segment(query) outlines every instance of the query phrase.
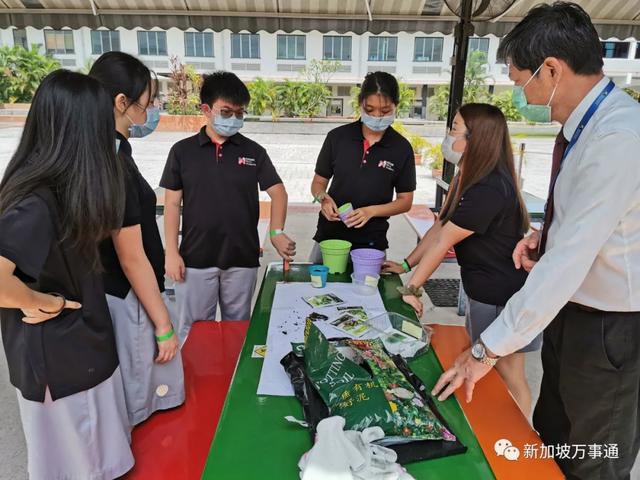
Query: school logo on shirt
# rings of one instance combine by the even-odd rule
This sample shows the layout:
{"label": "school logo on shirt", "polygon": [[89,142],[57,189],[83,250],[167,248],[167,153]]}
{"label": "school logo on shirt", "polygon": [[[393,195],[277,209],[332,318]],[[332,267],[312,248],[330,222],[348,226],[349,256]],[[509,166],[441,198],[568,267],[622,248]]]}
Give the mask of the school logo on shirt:
{"label": "school logo on shirt", "polygon": [[247,166],[251,166],[255,167],[256,163],[255,159],[246,157],[239,157],[238,160],[238,165]]}
{"label": "school logo on shirt", "polygon": [[378,167],[381,168],[385,169],[391,172],[394,172],[395,170],[395,164],[392,162],[383,160],[378,163]]}

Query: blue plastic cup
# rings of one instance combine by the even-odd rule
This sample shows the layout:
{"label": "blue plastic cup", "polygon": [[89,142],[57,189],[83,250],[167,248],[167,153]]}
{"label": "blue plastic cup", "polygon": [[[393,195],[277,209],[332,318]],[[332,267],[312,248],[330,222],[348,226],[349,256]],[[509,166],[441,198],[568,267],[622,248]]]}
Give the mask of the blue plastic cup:
{"label": "blue plastic cup", "polygon": [[309,267],[309,271],[311,279],[311,283],[313,287],[318,288],[325,288],[329,271],[329,267],[322,265],[313,265]]}

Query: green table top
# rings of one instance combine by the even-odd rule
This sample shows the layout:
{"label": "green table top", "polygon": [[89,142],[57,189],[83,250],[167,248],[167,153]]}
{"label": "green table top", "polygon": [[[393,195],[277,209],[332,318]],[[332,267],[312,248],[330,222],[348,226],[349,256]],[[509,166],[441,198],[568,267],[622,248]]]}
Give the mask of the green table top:
{"label": "green table top", "polygon": [[[277,282],[283,279],[282,265],[272,264],[267,270],[255,307],[236,371],[226,399],[202,478],[212,480],[299,479],[299,470],[297,466],[299,459],[312,445],[308,431],[283,419],[288,415],[303,419],[302,409],[296,397],[260,396],[256,394],[263,361],[251,357],[254,345],[265,344],[271,308]],[[454,432],[469,450],[464,454],[405,465],[407,469],[416,479],[442,480],[457,479],[482,480],[495,478],[457,400],[452,395],[448,400],[439,404],[440,410]],[[383,276],[379,286],[383,301],[388,311],[393,311],[409,316],[414,315],[412,309],[402,301],[395,287],[402,283],[397,275]],[[428,353],[411,361],[410,366],[429,388],[433,386],[442,372],[442,367],[431,348]],[[292,264],[287,281],[309,281],[308,264]],[[350,282],[350,277],[346,275],[329,275],[329,281]]]}

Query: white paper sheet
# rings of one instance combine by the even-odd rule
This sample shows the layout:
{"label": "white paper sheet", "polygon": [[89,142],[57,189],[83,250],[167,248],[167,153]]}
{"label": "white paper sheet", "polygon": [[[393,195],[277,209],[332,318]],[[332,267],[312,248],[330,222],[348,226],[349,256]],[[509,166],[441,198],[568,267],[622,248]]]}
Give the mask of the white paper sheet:
{"label": "white paper sheet", "polygon": [[[340,306],[360,306],[364,308],[369,318],[382,314],[386,311],[379,293],[372,295],[359,295],[356,291],[356,287],[350,283],[328,283],[326,287],[321,289],[312,287],[310,283],[292,283],[277,283],[271,312],[267,340],[267,353],[264,361],[257,393],[259,395],[290,396],[294,395],[290,380],[280,363],[281,359],[291,351],[291,342],[304,342],[304,329],[306,317],[313,312],[325,315],[331,320],[337,317],[339,313],[337,307],[313,308],[304,301],[303,297],[332,293],[341,298],[345,302]],[[325,322],[319,321],[314,322],[327,337],[344,337],[348,335]],[[373,336],[377,336],[379,332],[372,332]],[[371,338],[366,334],[361,338]]]}

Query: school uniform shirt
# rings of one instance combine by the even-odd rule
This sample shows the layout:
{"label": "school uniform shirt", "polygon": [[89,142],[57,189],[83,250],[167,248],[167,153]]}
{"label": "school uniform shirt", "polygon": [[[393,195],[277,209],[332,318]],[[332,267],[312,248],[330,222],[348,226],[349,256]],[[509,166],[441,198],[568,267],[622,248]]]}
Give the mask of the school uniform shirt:
{"label": "school uniform shirt", "polygon": [[527,274],[524,269],[516,270],[512,258],[513,249],[523,236],[520,232],[522,220],[514,186],[506,175],[494,171],[468,189],[462,196],[450,221],[457,226],[475,232],[455,246],[456,257],[461,269],[461,277],[466,294],[474,300],[491,305],[504,306],[512,295],[520,289],[526,280]]}
{"label": "school uniform shirt", "polygon": [[216,267],[222,269],[234,267],[253,268],[258,267],[260,244],[257,232],[259,217],[259,204],[258,187],[264,191],[282,182],[266,151],[263,147],[239,133],[230,137],[222,144],[213,143],[204,126],[198,134],[178,142],[171,148],[160,184],[165,189],[183,192],[182,237],[180,253],[187,267],[200,269]]}
{"label": "school uniform shirt", "polygon": [[[125,210],[123,219],[122,228],[140,225],[142,240],[144,251],[153,269],[160,292],[164,292],[164,277],[165,273],[164,264],[164,249],[156,220],[156,197],[155,193],[138,169],[132,157],[132,147],[125,137],[117,132],[117,138],[121,140],[118,153],[120,159],[125,165]],[[112,238],[107,238],[100,244],[100,253],[104,271],[103,276],[106,294],[124,299],[131,290],[131,286],[122,268],[113,243]]]}
{"label": "school uniform shirt", "polygon": [[[549,229],[546,251],[530,273],[524,286],[507,304],[503,312],[480,337],[493,353],[503,356],[521,348],[546,327],[569,301],[606,312],[640,312],[640,104],[619,88],[614,88],[601,104],[564,160],[554,190],[554,217]],[[610,80],[604,77],[585,97],[572,112],[562,128],[566,140],[571,139],[585,113]]]}
{"label": "school uniform shirt", "polygon": [[[37,193],[29,195],[0,216],[0,256],[7,258],[16,265],[15,275],[33,289],[42,292],[56,292],[82,304],[81,310],[65,310],[57,317],[35,325],[22,322],[24,315],[20,309],[0,309],[2,336],[11,382],[27,400],[43,402],[47,386],[53,401],[92,388],[111,377],[118,365],[114,333],[108,309],[101,275],[91,271],[79,254],[60,241],[56,226],[60,221],[52,194]],[[48,195],[49,200],[41,198]]]}
{"label": "school uniform shirt", "polygon": [[[350,202],[354,209],[374,205],[385,204],[393,201],[394,193],[413,192],[416,188],[416,176],[414,154],[408,141],[391,127],[387,128],[381,140],[369,147],[362,133],[362,124],[360,120],[334,129],[327,135],[318,157],[315,169],[316,174],[331,181],[328,193],[336,203],[337,207]],[[348,228],[342,221],[334,222],[329,221],[320,213],[314,240],[318,242],[329,239],[339,239],[351,242],[354,248],[369,247],[384,250],[388,248],[386,234],[389,227],[388,217],[371,218],[363,228]]]}

